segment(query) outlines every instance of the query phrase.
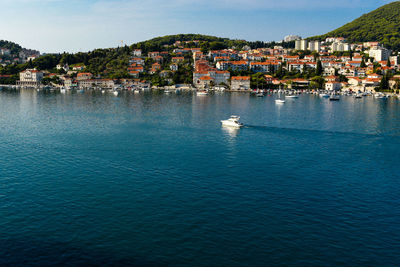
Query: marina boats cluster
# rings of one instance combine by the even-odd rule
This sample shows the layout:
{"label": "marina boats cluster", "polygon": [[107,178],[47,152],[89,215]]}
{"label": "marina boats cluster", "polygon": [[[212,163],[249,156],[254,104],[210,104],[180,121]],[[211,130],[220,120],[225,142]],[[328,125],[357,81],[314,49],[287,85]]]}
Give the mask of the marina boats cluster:
{"label": "marina boats cluster", "polygon": [[[117,96],[122,92],[131,92],[137,94],[142,92],[157,91],[166,94],[170,94],[172,93],[179,94],[184,91],[193,92],[198,96],[207,96],[213,93],[231,92],[223,87],[218,87],[207,89],[197,90],[194,88],[189,87],[185,88],[161,87],[144,88],[131,86],[127,87],[121,86],[117,86],[113,88],[105,88],[95,87],[83,89],[75,88],[60,87],[42,86],[33,88],[29,88],[13,85],[0,85],[0,90],[11,90],[30,89],[34,89],[39,92],[58,92],[64,94],[70,91],[75,92],[82,93],[90,91],[97,91],[103,94],[107,93],[111,93]],[[349,91],[345,92],[341,91],[332,91],[320,89],[321,90],[306,90],[308,89],[296,90],[270,89],[254,89],[256,90],[243,91],[243,93],[250,93],[250,95],[257,97],[262,97],[276,95],[279,97],[275,100],[275,104],[284,104],[287,99],[296,99],[302,94],[308,94],[317,95],[323,98],[327,98],[332,101],[336,101],[340,100],[340,96],[351,96],[357,99],[360,99],[364,97],[373,97],[377,99],[387,99],[390,97],[396,97],[400,98],[400,96],[378,92],[375,93],[371,91],[361,92],[355,92]]]}

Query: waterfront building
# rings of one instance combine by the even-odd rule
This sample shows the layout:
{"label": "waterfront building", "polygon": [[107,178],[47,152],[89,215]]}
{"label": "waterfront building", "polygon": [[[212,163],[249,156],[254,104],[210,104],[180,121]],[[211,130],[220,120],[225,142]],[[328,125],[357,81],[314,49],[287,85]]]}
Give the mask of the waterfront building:
{"label": "waterfront building", "polygon": [[90,73],[86,72],[88,73],[78,73],[77,75],[77,79],[78,81],[83,80],[85,80],[92,79],[93,75],[94,74]]}
{"label": "waterfront building", "polygon": [[210,77],[215,85],[225,84],[229,84],[228,83],[230,76],[230,72],[228,71],[220,71],[213,69],[211,69],[207,71],[195,71],[193,74],[193,83],[196,88],[204,88],[205,83],[212,81],[207,78],[203,79],[200,78],[207,76]]}
{"label": "waterfront building", "polygon": [[250,76],[233,76],[231,79],[231,90],[250,90],[250,83],[251,81]]}
{"label": "waterfront building", "polygon": [[41,82],[43,78],[43,72],[39,71],[35,69],[28,69],[21,72],[20,73],[20,79],[21,80],[17,81],[17,85],[27,87],[36,87],[40,86]]}
{"label": "waterfront building", "polygon": [[339,91],[341,88],[341,83],[339,82],[334,81],[330,81],[330,82],[325,83],[325,90],[332,91]]}
{"label": "waterfront building", "polygon": [[78,84],[79,88],[84,89],[92,88],[93,87],[97,87],[110,89],[114,88],[114,81],[111,79],[88,79],[86,80],[82,80],[78,81]]}

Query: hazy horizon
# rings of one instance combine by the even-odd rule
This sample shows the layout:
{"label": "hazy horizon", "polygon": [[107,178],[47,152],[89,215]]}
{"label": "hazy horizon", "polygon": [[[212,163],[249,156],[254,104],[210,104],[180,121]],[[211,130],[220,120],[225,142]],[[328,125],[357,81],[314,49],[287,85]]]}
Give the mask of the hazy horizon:
{"label": "hazy horizon", "polygon": [[363,1],[329,0],[324,2],[316,0],[282,0],[278,3],[271,0],[231,0],[200,1],[188,0],[173,0],[166,2],[158,0],[149,0],[145,2],[122,0],[70,0],[0,0],[5,11],[0,18],[1,27],[0,34],[0,39],[15,42],[26,48],[38,50],[42,53],[54,53],[88,51],[97,48],[117,47],[123,44],[131,44],[160,36],[184,33],[196,33],[236,39],[243,39],[251,41],[281,41],[284,36],[293,34],[305,37],[326,33],[351,21],[364,14],[392,1],[367,0]]}

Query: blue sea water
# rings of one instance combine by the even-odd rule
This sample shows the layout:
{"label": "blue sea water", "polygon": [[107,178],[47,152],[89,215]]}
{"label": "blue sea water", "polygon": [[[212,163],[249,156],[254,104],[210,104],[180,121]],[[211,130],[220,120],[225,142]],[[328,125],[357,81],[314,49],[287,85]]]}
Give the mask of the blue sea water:
{"label": "blue sea water", "polygon": [[[381,100],[370,97],[359,99],[344,97],[337,103],[311,95],[303,95],[280,106],[274,103],[275,96],[259,98],[246,94],[228,93],[200,97],[189,93],[165,95],[157,93],[136,94],[122,93],[118,97],[93,92],[60,94],[49,94],[33,91],[8,92],[2,91],[0,98],[0,266],[311,266],[400,266],[400,102],[396,99]],[[245,127],[239,130],[222,128],[219,120],[228,118],[232,114],[240,115]]]}

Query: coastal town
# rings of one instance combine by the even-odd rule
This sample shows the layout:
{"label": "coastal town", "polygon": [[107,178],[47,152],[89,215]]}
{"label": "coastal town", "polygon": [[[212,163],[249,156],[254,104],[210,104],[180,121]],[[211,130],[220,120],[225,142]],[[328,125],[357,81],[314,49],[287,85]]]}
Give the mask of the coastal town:
{"label": "coastal town", "polygon": [[[330,37],[323,41],[316,41],[303,39],[299,36],[290,35],[285,37],[284,43],[290,43],[295,46],[287,49],[278,44],[272,47],[252,49],[246,45],[241,48],[231,47],[216,50],[200,48],[201,41],[196,40],[188,41],[177,41],[172,44],[164,45],[162,50],[145,52],[141,49],[132,49],[126,69],[127,77],[115,79],[106,78],[102,75],[89,72],[84,63],[68,64],[57,64],[53,71],[28,68],[19,73],[19,79],[13,87],[17,88],[36,88],[41,89],[50,88],[66,90],[76,89],[81,90],[93,89],[112,90],[126,89],[131,90],[168,89],[184,89],[201,91],[218,90],[248,92],[271,89],[300,90],[312,89],[317,90],[352,92],[372,92],[381,91],[398,94],[400,86],[399,63],[399,55],[386,48],[378,42],[348,43],[344,37]],[[177,81],[173,76],[183,68],[191,70],[191,77],[184,83]],[[40,55],[30,55],[25,61],[35,60]],[[6,78],[12,75],[0,75],[0,83],[2,78]],[[9,51],[2,49],[2,53],[9,54]]]}

